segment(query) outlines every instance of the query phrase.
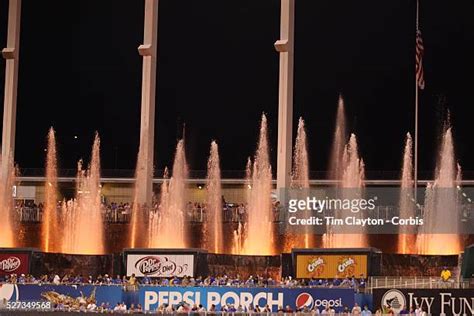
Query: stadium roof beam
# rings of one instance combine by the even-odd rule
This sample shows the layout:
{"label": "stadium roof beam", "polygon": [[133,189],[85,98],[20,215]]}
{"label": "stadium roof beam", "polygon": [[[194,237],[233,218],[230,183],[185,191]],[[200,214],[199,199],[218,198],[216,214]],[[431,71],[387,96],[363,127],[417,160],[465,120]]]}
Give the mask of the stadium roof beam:
{"label": "stadium roof beam", "polygon": [[290,181],[292,154],[292,134],[293,112],[293,84],[294,62],[294,20],[295,0],[281,0],[280,38],[274,45],[280,57],[279,74],[279,97],[278,132],[277,161],[277,188],[285,188],[290,186]]}
{"label": "stadium roof beam", "polygon": [[156,82],[157,55],[158,37],[158,10],[159,0],[145,0],[144,39],[143,44],[139,46],[138,51],[143,58],[142,81],[141,114],[140,141],[139,157],[138,161],[144,165],[137,165],[137,182],[139,182],[138,194],[137,199],[140,204],[146,203],[151,204],[153,193],[153,173],[154,151],[155,116]]}
{"label": "stadium roof beam", "polygon": [[[5,176],[9,171],[9,164],[14,158],[16,123],[17,91],[18,85],[19,50],[20,48],[20,31],[21,9],[21,0],[9,0],[8,24],[7,47],[2,50],[2,55],[6,60],[5,80],[4,103],[3,121],[2,144],[2,155],[1,172]],[[3,179],[8,179],[4,176]]]}

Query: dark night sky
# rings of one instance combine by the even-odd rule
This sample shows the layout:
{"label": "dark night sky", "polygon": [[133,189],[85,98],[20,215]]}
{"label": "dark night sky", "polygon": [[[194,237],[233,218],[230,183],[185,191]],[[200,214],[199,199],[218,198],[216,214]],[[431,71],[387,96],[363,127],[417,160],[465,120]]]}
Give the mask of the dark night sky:
{"label": "dark night sky", "polygon": [[[141,59],[136,50],[142,41],[144,0],[23,0],[16,158],[21,167],[42,168],[44,161],[45,136],[50,125],[57,130],[61,168],[74,168],[78,157],[88,159],[94,131],[98,130],[102,139],[102,165],[104,169],[133,169],[138,147],[141,82]],[[158,169],[170,164],[177,138],[181,136],[182,126],[186,122],[187,155],[191,169],[205,169],[210,141],[216,138],[220,145],[222,170],[243,170],[247,156],[254,154],[259,118],[263,110],[269,116],[273,164],[276,169],[276,153],[278,94],[278,56],[272,45],[279,36],[279,0],[160,0],[158,83],[157,89],[155,163]],[[407,131],[413,132],[414,86],[415,0],[322,0],[296,0],[295,85],[295,128],[298,117],[303,116],[307,123],[312,170],[324,170],[327,166],[338,96],[341,92],[345,98],[350,130],[358,135],[361,151],[368,170],[399,170],[404,138]],[[460,162],[465,170],[474,170],[474,143],[472,131],[472,87],[474,83],[474,2],[470,0],[421,1],[421,25],[426,52],[424,61],[426,86],[420,98],[420,170],[431,170],[434,164],[441,123],[449,107]],[[0,0],[0,46],[5,47],[8,0]],[[0,65],[0,97],[3,101],[5,60]]]}

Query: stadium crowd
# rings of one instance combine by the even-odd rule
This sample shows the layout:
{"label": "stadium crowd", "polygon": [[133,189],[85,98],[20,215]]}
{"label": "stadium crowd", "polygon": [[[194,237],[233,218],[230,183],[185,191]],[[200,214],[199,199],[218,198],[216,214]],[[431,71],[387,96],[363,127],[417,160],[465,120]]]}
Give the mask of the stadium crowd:
{"label": "stadium crowd", "polygon": [[[114,223],[126,223],[130,221],[132,212],[134,211],[133,203],[123,203],[109,202],[111,203],[102,202],[101,208],[104,221]],[[21,222],[41,222],[44,210],[44,203],[37,204],[33,201],[18,201],[15,205],[16,214]],[[222,216],[223,222],[245,222],[247,219],[247,206],[243,203],[228,203],[223,200]],[[193,222],[204,222],[207,218],[207,207],[206,203],[194,202],[189,201],[186,205],[185,215],[187,220]],[[152,206],[143,205],[137,210],[145,213],[149,216],[160,215],[160,207],[157,202]],[[274,220],[278,220],[279,216],[279,205],[277,201],[274,205]],[[58,211],[62,211],[63,207],[63,201],[57,204]]]}
{"label": "stadium crowd", "polygon": [[91,275],[87,276],[66,274],[61,277],[57,274],[45,275],[38,277],[28,274],[11,274],[0,278],[0,284],[4,283],[13,284],[33,284],[76,285],[112,285],[123,286],[132,289],[141,285],[152,286],[217,286],[240,287],[325,287],[330,288],[334,287],[351,288],[358,290],[365,288],[366,284],[366,279],[362,277],[335,278],[331,280],[325,279],[295,279],[290,276],[277,280],[267,277],[257,275],[243,278],[238,275],[232,277],[226,275],[218,276],[196,277],[197,278],[187,276],[183,277],[159,278],[146,276],[139,278],[133,275],[129,277],[118,275],[115,277],[105,274],[94,277]]}
{"label": "stadium crowd", "polygon": [[[133,275],[129,277],[119,275],[112,277],[106,274],[95,277],[72,276],[67,274],[61,277],[57,274],[51,275],[43,275],[37,278],[31,275],[22,275],[11,274],[0,279],[0,287],[2,284],[73,285],[122,286],[125,291],[136,291],[140,285],[155,286],[224,286],[247,287],[339,287],[357,288],[365,287],[366,280],[362,278],[350,278],[327,280],[316,279],[302,280],[296,280],[290,276],[278,281],[260,276],[252,276],[246,278],[222,276],[194,277],[151,278],[147,277],[138,278]],[[246,306],[229,304],[217,308],[214,304],[207,309],[202,305],[182,302],[174,305],[162,304],[153,311],[149,311],[145,313],[166,314],[211,315],[234,316],[244,316],[249,314],[267,316],[274,313],[268,305],[263,306],[253,305]],[[322,315],[347,316],[389,315],[393,316],[397,315],[428,316],[425,311],[418,306],[395,313],[389,306],[384,306],[372,312],[366,304],[363,308],[356,303],[351,307],[345,306],[342,312],[337,313],[332,306],[322,306],[310,308],[306,306],[294,311],[290,306],[279,306],[276,314],[297,314],[305,316]],[[102,313],[125,313],[129,314],[144,313],[141,304],[127,306],[124,302],[117,302],[115,305],[107,302],[97,305],[95,298],[92,294],[90,298],[83,296],[70,300],[52,300],[54,311],[72,311]],[[0,309],[6,307],[6,300],[0,303]]]}

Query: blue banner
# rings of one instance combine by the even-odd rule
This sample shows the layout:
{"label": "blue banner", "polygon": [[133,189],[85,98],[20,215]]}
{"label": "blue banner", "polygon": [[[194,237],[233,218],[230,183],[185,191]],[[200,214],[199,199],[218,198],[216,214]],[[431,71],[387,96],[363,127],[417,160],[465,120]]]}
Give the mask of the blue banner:
{"label": "blue banner", "polygon": [[0,299],[5,299],[8,301],[33,301],[46,300],[55,303],[60,303],[66,300],[83,300],[87,301],[94,297],[98,305],[109,302],[112,307],[118,302],[122,302],[122,287],[118,286],[102,286],[86,285],[82,286],[76,285],[23,285],[4,284],[0,286]]}
{"label": "blue banner", "polygon": [[333,307],[337,312],[342,311],[345,306],[352,308],[355,302],[353,289],[315,288],[244,288],[222,287],[158,287],[146,286],[139,289],[139,302],[146,311],[155,311],[161,304],[176,305],[185,302],[191,305],[196,304],[201,304],[208,310],[213,304],[219,312],[223,305],[231,304],[236,308],[239,306],[246,308],[257,305],[262,308],[268,304],[274,313],[277,311],[279,306],[289,306],[294,310],[305,307],[312,309],[316,307],[321,311],[328,305]]}

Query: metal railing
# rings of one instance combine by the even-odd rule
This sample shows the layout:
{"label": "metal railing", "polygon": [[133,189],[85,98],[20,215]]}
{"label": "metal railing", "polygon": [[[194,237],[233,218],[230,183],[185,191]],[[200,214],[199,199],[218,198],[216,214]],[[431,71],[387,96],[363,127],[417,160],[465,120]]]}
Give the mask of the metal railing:
{"label": "metal railing", "polygon": [[465,280],[458,281],[452,280],[444,281],[439,277],[406,277],[386,276],[384,277],[370,277],[367,287],[367,291],[370,293],[373,289],[384,288],[401,288],[424,289],[435,289],[442,288],[459,289],[470,288],[469,281],[463,281]]}

